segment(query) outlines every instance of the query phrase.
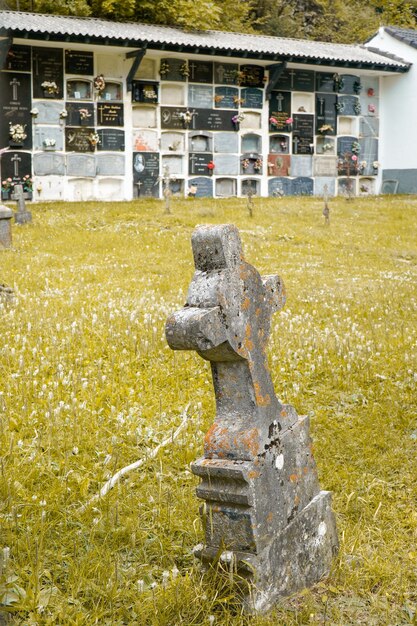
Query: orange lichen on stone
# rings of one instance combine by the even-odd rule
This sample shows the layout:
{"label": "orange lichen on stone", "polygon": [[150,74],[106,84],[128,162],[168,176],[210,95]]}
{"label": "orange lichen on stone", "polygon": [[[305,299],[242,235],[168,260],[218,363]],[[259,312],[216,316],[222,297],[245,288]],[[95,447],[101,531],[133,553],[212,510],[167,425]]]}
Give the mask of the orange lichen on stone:
{"label": "orange lichen on stone", "polygon": [[271,402],[271,399],[268,393],[264,397],[261,393],[261,391],[260,386],[258,382],[254,382],[254,386],[256,402],[258,406],[263,406],[261,407],[269,406]]}
{"label": "orange lichen on stone", "polygon": [[220,453],[224,453],[226,451],[230,451],[231,447],[229,437],[229,432],[227,428],[220,428],[215,422],[209,429],[206,434],[204,440],[205,448],[208,454],[216,453],[220,455]]}
{"label": "orange lichen on stone", "polygon": [[251,479],[255,479],[259,477],[261,472],[253,470],[248,472],[248,478]]}
{"label": "orange lichen on stone", "polygon": [[274,516],[272,512],[270,512],[267,516],[267,521],[268,523],[272,523]]}
{"label": "orange lichen on stone", "polygon": [[242,309],[244,310],[248,310],[250,305],[250,300],[247,296],[242,303]]}
{"label": "orange lichen on stone", "polygon": [[240,434],[239,441],[246,449],[250,451],[253,457],[256,457],[259,451],[259,434],[257,429],[255,428],[243,432]]}
{"label": "orange lichen on stone", "polygon": [[290,478],[291,483],[298,482],[299,477],[298,474],[291,474],[289,478]]}

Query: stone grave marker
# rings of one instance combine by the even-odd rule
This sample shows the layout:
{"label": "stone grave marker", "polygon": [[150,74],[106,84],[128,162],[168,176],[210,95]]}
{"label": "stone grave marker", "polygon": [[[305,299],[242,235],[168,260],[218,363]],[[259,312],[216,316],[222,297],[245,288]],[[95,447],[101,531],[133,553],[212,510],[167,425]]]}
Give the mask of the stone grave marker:
{"label": "stone grave marker", "polygon": [[303,195],[301,196],[309,195],[313,195],[314,186],[314,182],[312,178],[302,176],[295,178],[292,182],[292,191],[293,195]]}
{"label": "stone grave marker", "polygon": [[293,155],[291,159],[291,176],[308,176],[308,177],[312,175],[312,167],[313,157],[305,155]]}
{"label": "stone grave marker", "polygon": [[230,178],[220,178],[216,180],[216,196],[221,197],[228,197],[235,196],[237,188],[236,179]]}
{"label": "stone grave marker", "polygon": [[239,138],[236,133],[225,132],[221,132],[214,135],[214,151],[220,153],[238,153],[238,142]]}
{"label": "stone grave marker", "polygon": [[239,158],[237,155],[221,154],[215,154],[214,157],[215,171],[217,175],[239,175]]}
{"label": "stone grave marker", "polygon": [[12,239],[11,220],[13,216],[13,211],[4,205],[0,205],[0,246],[4,248],[10,248],[12,244]]}
{"label": "stone grave marker", "polygon": [[238,109],[239,94],[239,90],[235,87],[219,86],[215,88],[215,97],[214,95],[215,108]]}
{"label": "stone grave marker", "polygon": [[97,175],[102,176],[125,176],[125,159],[124,155],[115,153],[117,154],[100,154],[96,156],[96,169]]}
{"label": "stone grave marker", "polygon": [[[61,117],[61,113],[64,109],[63,104],[59,102],[47,101],[38,101],[34,107],[32,107],[38,109],[38,113],[34,120],[37,123],[55,124],[59,124],[63,119]],[[68,124],[68,117],[67,122]]]}
{"label": "stone grave marker", "polygon": [[96,173],[96,161],[94,155],[78,154],[69,154],[67,157],[67,176],[88,177],[95,177]]}
{"label": "stone grave marker", "polygon": [[327,192],[329,197],[334,197],[336,192],[336,179],[332,177],[319,176],[315,178],[315,183],[314,196],[324,196],[325,192],[325,187],[327,187]]}
{"label": "stone grave marker", "polygon": [[203,177],[190,178],[188,182],[190,187],[192,185],[196,187],[196,193],[195,197],[199,198],[200,197],[213,197],[213,179],[206,176],[201,176]]}
{"label": "stone grave marker", "polygon": [[17,211],[15,214],[15,222],[18,224],[22,224],[27,223],[32,221],[32,217],[31,212],[27,210],[24,195],[23,185],[17,184],[14,188],[14,192],[11,197],[11,198],[17,202]]}
{"label": "stone grave marker", "polygon": [[213,104],[213,89],[211,86],[203,85],[194,85],[192,84],[188,86],[188,107],[207,108],[212,108]]}
{"label": "stone grave marker", "polygon": [[274,197],[279,197],[283,196],[292,195],[292,180],[288,178],[284,177],[275,177],[268,180],[268,195]]}
{"label": "stone grave marker", "polygon": [[34,135],[34,149],[39,150],[51,151],[58,150],[63,150],[64,146],[64,135],[62,127],[46,126],[42,126],[36,125]]}
{"label": "stone grave marker", "polygon": [[196,494],[206,501],[205,545],[195,552],[204,563],[226,562],[251,584],[243,591],[245,608],[249,611],[266,611],[279,599],[315,583],[329,571],[332,557],[337,549],[337,537],[330,492],[320,490],[310,442],[308,417],[299,417],[293,407],[281,404],[275,394],[265,352],[270,331],[272,315],[285,305],[284,285],[277,275],[262,276],[244,260],[238,230],[232,225],[198,226],[191,239],[196,270],[189,289],[185,308],[170,316],[166,324],[166,339],[173,350],[194,350],[211,364],[217,411],[214,423],[205,436],[204,457],[192,464],[192,472],[202,479]]}
{"label": "stone grave marker", "polygon": [[313,158],[313,175],[316,176],[329,177],[333,177],[337,176],[337,157],[333,156],[319,156]]}

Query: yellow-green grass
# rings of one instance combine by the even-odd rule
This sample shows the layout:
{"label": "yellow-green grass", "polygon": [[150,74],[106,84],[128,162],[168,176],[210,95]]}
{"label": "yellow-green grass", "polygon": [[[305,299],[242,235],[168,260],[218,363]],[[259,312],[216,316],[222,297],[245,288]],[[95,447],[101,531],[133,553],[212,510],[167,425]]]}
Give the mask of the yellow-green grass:
{"label": "yellow-green grass", "polygon": [[[417,373],[417,199],[411,196],[330,201],[330,227],[324,224],[321,199],[254,199],[254,217],[250,218],[245,200],[172,200],[172,215],[165,214],[163,202],[150,200],[130,203],[45,204],[32,206],[33,224],[13,228],[13,249],[0,251],[1,281],[15,289],[15,299],[1,299],[0,550],[2,557],[0,592],[12,625],[218,625],[371,624],[392,626],[417,623],[417,497],[416,476],[417,428],[416,397]],[[240,230],[247,260],[264,273],[280,273],[287,287],[287,307],[275,316],[268,354],[277,395],[311,417],[312,435],[322,488],[333,491],[341,549],[329,577],[310,590],[285,601],[268,616],[243,617],[231,576],[202,572],[191,551],[203,538],[190,462],[202,453],[202,440],[215,412],[209,366],[194,353],[172,353],[163,336],[167,314],[182,307],[193,270],[190,237],[196,223],[235,223]],[[179,424],[186,405],[191,419],[180,437],[83,513],[80,508],[116,470],[146,456]]]}

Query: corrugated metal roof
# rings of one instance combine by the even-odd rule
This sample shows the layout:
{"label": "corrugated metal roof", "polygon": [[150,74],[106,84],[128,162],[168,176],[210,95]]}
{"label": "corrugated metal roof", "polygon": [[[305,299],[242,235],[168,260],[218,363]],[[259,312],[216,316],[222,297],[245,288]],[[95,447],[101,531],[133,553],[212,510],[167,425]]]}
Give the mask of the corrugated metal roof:
{"label": "corrugated metal roof", "polygon": [[394,71],[406,71],[410,65],[401,59],[370,50],[361,45],[337,44],[257,35],[215,31],[183,31],[177,28],[136,23],[120,23],[99,19],[49,15],[11,11],[0,11],[0,30],[39,39],[42,35],[48,35],[51,40],[63,39],[69,37],[69,41],[84,38],[91,43],[105,40],[111,44],[124,43],[131,47],[146,45],[151,48],[180,49],[190,52],[192,48],[217,54],[227,53],[231,56],[261,56],[265,59],[275,59],[305,62],[319,62],[323,64],[370,67]]}
{"label": "corrugated metal roof", "polygon": [[396,27],[391,27],[391,26],[384,29],[388,34],[412,47],[417,48],[417,31],[412,29],[408,29]]}

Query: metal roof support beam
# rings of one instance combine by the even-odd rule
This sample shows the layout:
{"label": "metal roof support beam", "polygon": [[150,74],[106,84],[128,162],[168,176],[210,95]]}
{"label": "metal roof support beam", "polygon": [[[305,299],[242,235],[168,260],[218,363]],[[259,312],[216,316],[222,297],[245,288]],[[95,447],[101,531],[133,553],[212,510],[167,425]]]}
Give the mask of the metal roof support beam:
{"label": "metal roof support beam", "polygon": [[283,62],[267,66],[266,69],[270,70],[269,71],[269,81],[266,88],[266,99],[271,99],[271,93],[274,88],[278,82],[281,75],[286,68],[287,62]]}
{"label": "metal roof support beam", "polygon": [[132,91],[132,82],[134,77],[136,73],[139,68],[143,58],[146,52],[146,46],[138,51],[132,52],[126,54],[126,58],[133,58],[133,62],[131,67],[127,76],[127,91]]}

